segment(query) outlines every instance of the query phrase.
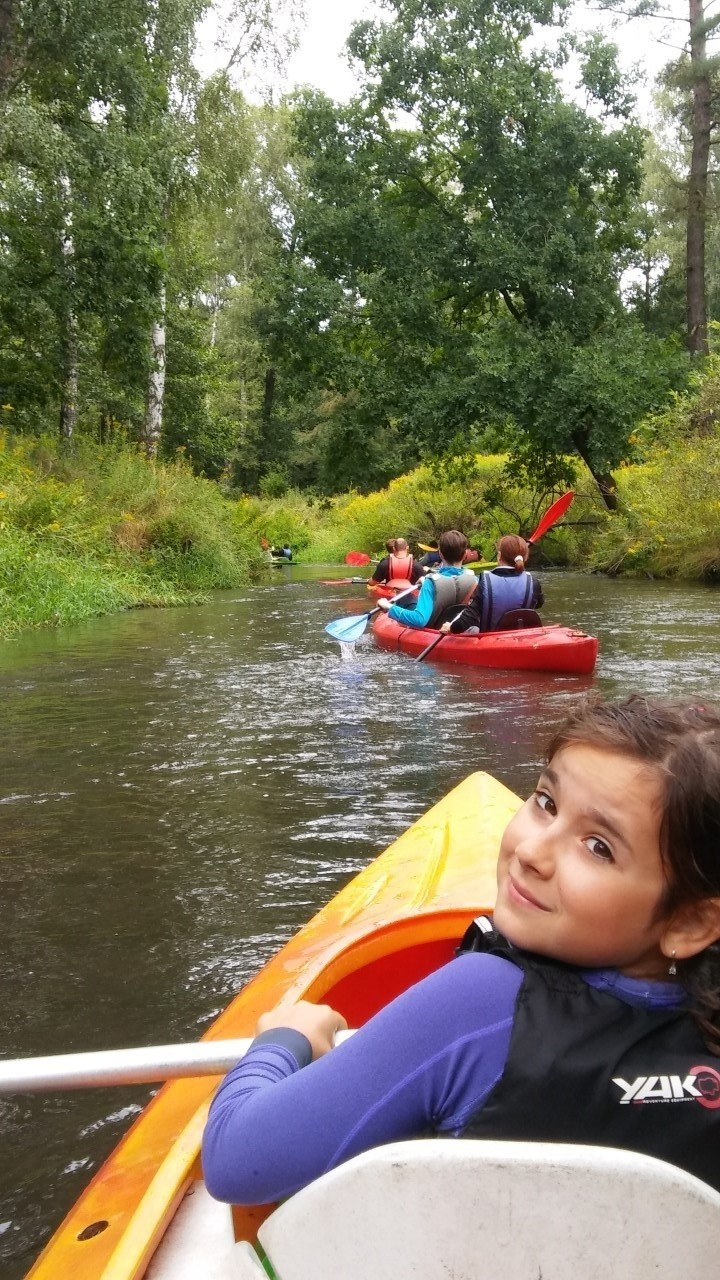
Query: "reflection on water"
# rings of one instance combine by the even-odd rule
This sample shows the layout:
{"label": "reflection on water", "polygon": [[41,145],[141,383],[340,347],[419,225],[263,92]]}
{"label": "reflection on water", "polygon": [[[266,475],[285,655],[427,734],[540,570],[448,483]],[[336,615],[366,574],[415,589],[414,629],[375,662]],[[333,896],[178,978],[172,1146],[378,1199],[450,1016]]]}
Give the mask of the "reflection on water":
{"label": "reflection on water", "polygon": [[[206,609],[130,613],[57,633],[30,636],[0,647],[0,679],[3,685],[0,790],[3,960],[2,1053],[9,1056],[194,1039],[248,976],[356,870],[471,769],[485,768],[521,792],[530,789],[549,734],[579,693],[594,684],[613,695],[636,689],[659,693],[712,692],[720,644],[720,594],[698,587],[546,574],[547,620],[570,622],[600,636],[601,654],[596,679],[491,671],[415,661],[375,649],[369,633],[348,654],[322,630],[329,620],[369,608],[360,586],[324,586],[315,580],[329,571],[292,568],[274,572],[272,586],[219,594]],[[0,1177],[0,1272],[9,1280],[17,1278],[149,1093],[128,1089],[0,1100],[4,1160]]]}

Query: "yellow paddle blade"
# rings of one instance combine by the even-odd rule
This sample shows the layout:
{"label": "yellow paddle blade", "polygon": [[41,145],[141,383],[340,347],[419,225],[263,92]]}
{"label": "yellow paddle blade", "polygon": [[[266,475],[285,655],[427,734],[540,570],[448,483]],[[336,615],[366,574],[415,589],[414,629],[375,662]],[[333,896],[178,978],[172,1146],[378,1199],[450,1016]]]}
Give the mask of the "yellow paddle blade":
{"label": "yellow paddle blade", "polygon": [[481,570],[497,568],[497,562],[481,561],[476,561],[474,562],[469,562],[462,565],[463,570],[468,570],[481,569]]}
{"label": "yellow paddle blade", "polygon": [[426,552],[435,551],[437,550],[437,547],[433,547],[426,544],[418,543],[418,548]]}

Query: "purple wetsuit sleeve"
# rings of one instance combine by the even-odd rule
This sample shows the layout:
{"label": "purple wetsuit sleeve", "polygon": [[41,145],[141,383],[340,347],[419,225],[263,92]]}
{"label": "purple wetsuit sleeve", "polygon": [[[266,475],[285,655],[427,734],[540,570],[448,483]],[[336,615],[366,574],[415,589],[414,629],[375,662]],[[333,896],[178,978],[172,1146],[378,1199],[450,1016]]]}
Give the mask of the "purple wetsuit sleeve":
{"label": "purple wetsuit sleeve", "polygon": [[502,1075],[508,1052],[517,993],[522,980],[522,970],[500,957],[470,953],[461,956],[396,999],[345,1043],[302,1070],[287,1038],[289,1032],[265,1033],[221,1085],[211,1106],[203,1144],[204,1175],[209,1191],[218,1199],[251,1205],[280,1199],[361,1151],[377,1145],[430,1132],[459,1133]]}

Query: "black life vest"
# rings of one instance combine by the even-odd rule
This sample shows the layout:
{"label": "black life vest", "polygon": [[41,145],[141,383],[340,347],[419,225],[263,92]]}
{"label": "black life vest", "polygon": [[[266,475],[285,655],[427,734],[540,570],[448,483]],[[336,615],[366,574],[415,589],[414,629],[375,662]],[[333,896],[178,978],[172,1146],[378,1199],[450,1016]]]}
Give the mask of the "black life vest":
{"label": "black life vest", "polygon": [[523,970],[524,977],[518,996],[508,1058],[502,1077],[484,1104],[468,1122],[462,1137],[578,1143],[615,1147],[647,1154],[681,1167],[720,1191],[720,1059],[709,1053],[689,1013],[680,1006],[659,1011],[632,1006],[606,992],[589,986],[574,968],[516,949],[483,917],[467,931],[460,949],[485,951],[506,958]]}

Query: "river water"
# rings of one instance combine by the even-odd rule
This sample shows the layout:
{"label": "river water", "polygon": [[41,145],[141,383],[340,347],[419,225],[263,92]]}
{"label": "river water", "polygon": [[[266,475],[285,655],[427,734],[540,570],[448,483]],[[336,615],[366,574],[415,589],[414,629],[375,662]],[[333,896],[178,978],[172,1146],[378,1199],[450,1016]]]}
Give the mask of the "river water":
{"label": "river water", "polygon": [[[340,572],[312,567],[278,568],[270,585],[219,593],[203,608],[126,613],[61,631],[29,635],[1,645],[0,828],[3,997],[0,1009],[0,1055],[10,1057],[196,1039],[249,975],[360,867],[468,772],[483,767],[520,792],[529,791],[550,732],[580,693],[594,685],[612,697],[630,692],[714,695],[720,652],[720,593],[700,586],[546,573],[546,619],[578,625],[601,639],[595,678],[497,672],[413,661],[376,650],[367,636],[347,661],[322,629],[327,620],[369,608],[362,586],[325,586],[319,579]],[[56,1224],[149,1094],[136,1088],[0,1099],[0,1275],[6,1280],[22,1276]]]}

